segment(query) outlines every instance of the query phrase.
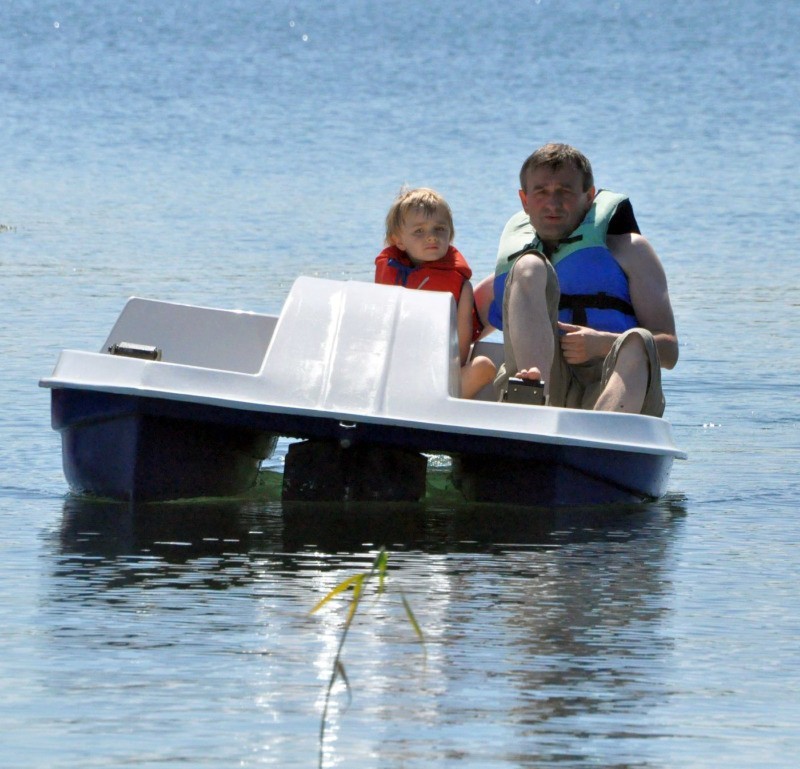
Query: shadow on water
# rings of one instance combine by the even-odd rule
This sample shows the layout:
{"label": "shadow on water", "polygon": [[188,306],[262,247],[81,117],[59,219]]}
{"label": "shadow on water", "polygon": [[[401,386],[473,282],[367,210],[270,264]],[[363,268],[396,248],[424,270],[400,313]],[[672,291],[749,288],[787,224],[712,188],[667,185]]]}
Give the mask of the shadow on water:
{"label": "shadow on water", "polygon": [[431,553],[462,552],[484,552],[531,547],[559,547],[571,542],[601,540],[624,531],[627,537],[645,536],[654,527],[660,529],[686,514],[685,501],[677,496],[639,504],[564,508],[524,507],[496,504],[444,503],[440,500],[417,503],[316,503],[306,502],[284,503],[253,499],[220,500],[212,499],[137,505],[72,496],[65,499],[60,534],[61,553],[101,558],[148,554],[179,563],[205,556],[315,552],[319,554],[368,553],[380,548]]}

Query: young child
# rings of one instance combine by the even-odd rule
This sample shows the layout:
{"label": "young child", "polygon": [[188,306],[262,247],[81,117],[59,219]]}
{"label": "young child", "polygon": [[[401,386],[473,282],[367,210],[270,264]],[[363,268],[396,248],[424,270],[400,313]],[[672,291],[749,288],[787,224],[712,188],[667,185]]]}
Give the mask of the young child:
{"label": "young child", "polygon": [[461,364],[461,397],[472,398],[485,385],[493,381],[496,368],[489,358],[484,356],[469,359],[471,345],[480,336],[482,326],[475,311],[470,268],[461,253],[451,245],[454,229],[450,207],[441,195],[427,187],[407,190],[402,190],[392,205],[386,217],[386,248],[377,256],[375,279],[377,283],[400,285],[413,289],[450,291],[456,300],[459,348]]}

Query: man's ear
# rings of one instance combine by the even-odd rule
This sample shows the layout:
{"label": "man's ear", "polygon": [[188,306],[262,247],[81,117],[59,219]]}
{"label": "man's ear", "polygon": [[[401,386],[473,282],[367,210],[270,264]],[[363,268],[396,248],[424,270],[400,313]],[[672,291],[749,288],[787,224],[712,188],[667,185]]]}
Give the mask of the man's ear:
{"label": "man's ear", "polygon": [[525,191],[521,189],[518,192],[522,207],[525,212],[528,213],[527,206],[527,196]]}

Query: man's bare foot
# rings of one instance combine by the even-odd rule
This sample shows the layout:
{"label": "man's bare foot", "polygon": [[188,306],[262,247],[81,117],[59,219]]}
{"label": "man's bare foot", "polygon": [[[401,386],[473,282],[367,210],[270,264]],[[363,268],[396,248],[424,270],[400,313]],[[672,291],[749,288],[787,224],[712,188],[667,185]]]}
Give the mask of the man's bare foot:
{"label": "man's bare foot", "polygon": [[525,379],[537,380],[541,380],[541,374],[540,370],[536,367],[532,367],[528,369],[523,369],[518,372],[515,376],[516,378]]}

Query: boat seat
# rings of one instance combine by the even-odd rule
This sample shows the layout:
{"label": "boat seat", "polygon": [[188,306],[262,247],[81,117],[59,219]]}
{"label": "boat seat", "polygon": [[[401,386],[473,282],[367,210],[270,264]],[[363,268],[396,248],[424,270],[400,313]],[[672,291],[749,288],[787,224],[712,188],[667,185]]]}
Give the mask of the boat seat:
{"label": "boat seat", "polygon": [[101,350],[105,354],[119,349],[156,348],[160,353],[160,361],[169,363],[254,374],[260,370],[277,321],[276,317],[246,312],[212,309],[133,297],[129,299]]}

